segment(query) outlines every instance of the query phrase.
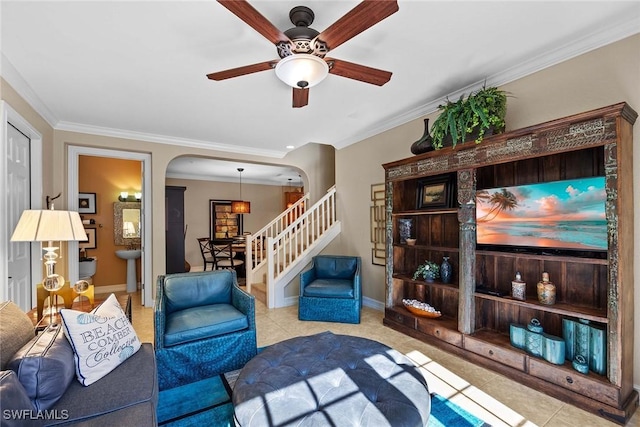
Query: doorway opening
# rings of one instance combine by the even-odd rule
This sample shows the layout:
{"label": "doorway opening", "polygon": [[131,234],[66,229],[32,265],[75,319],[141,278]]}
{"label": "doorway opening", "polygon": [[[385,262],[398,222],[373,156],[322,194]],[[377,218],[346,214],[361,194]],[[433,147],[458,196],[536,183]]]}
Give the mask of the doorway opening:
{"label": "doorway opening", "polygon": [[[70,210],[77,210],[79,199],[79,164],[81,156],[88,156],[140,161],[142,165],[142,193],[140,198],[141,208],[140,214],[141,244],[141,256],[142,298],[141,305],[146,306],[153,306],[152,255],[151,233],[152,228],[151,155],[147,153],[143,153],[109,149],[74,146],[69,146],[68,153],[69,176],[68,181],[68,205]],[[77,280],[79,274],[78,269],[79,251],[77,242],[71,242],[69,249],[69,272],[70,280]]]}

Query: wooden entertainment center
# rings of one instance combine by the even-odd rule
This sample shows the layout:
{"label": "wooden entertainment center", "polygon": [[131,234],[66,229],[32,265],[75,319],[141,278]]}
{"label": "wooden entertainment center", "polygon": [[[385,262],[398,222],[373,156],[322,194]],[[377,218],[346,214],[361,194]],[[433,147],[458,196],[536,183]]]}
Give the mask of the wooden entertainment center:
{"label": "wooden entertainment center", "polygon": [[[479,144],[469,142],[385,164],[386,206],[386,290],[385,325],[461,356],[470,361],[494,370],[526,385],[620,424],[626,423],[638,406],[638,394],[633,388],[634,257],[632,148],[632,128],[638,114],[624,102],[614,105],[486,138]],[[572,252],[501,250],[476,246],[475,191],[491,188],[583,178],[605,176],[607,233],[607,252]],[[563,319],[582,319],[607,331],[606,349],[607,363],[606,375],[583,374],[573,369],[571,361],[557,365],[512,346],[509,334],[511,324],[526,325],[534,318],[539,319],[545,333],[561,337]],[[426,260],[441,262],[446,255],[454,268],[452,284],[412,279],[417,266]],[[450,201],[442,206],[418,209],[417,196],[422,185],[432,182],[447,182],[451,191]],[[536,284],[547,271],[556,285],[556,304],[540,305],[536,296]],[[402,304],[404,298],[428,302],[443,314],[435,319],[413,315]],[[527,283],[525,301],[510,298],[511,282],[518,270]],[[400,244],[399,219],[412,219],[415,245]],[[481,284],[500,296],[476,292],[476,286]]]}

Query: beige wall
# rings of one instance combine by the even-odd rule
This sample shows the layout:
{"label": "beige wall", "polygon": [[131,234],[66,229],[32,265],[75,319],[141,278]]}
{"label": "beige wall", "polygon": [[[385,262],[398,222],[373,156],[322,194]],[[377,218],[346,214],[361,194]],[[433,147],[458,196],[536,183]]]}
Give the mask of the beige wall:
{"label": "beige wall", "polygon": [[[196,239],[202,237],[209,237],[209,200],[236,200],[239,196],[239,183],[233,183],[196,180],[174,179],[166,179],[166,185],[186,187],[185,194],[185,222],[188,226],[185,242],[185,258],[193,266],[202,266],[203,262],[198,243]],[[251,213],[243,215],[244,232],[256,232],[282,212],[284,201],[283,189],[279,186],[249,184],[242,182],[242,198],[251,202]]]}
{"label": "beige wall", "polygon": [[[640,113],[640,34],[611,45],[591,52],[503,86],[512,95],[508,100],[506,123],[508,131],[624,101]],[[363,260],[363,292],[365,296],[384,303],[384,268],[371,264],[371,245],[369,241],[368,226],[371,185],[384,182],[384,171],[381,164],[411,156],[410,145],[422,136],[424,123],[421,118],[337,151],[336,156],[336,186],[339,190],[338,197],[339,218],[344,224],[338,247],[332,248],[340,252],[359,255]],[[640,123],[636,122],[634,129],[634,194],[635,252],[640,253],[640,172]],[[635,362],[634,383],[640,386],[640,289],[636,285],[635,294],[635,338]],[[635,284],[640,283],[640,261],[635,266]],[[430,123],[437,117],[436,113],[430,115]]]}

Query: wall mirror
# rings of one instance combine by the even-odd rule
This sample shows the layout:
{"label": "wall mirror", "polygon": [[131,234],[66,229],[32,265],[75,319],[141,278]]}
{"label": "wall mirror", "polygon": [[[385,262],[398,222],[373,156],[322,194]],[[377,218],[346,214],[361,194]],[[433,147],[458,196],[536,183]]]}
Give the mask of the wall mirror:
{"label": "wall mirror", "polygon": [[141,217],[140,219],[141,206],[141,202],[114,202],[114,239],[115,245],[124,245],[140,247],[141,241]]}

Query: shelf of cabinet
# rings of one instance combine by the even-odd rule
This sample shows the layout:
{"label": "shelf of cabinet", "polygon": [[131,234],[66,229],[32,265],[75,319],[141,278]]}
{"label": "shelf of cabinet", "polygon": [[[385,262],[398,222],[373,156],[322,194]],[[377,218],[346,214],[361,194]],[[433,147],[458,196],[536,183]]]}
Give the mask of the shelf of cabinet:
{"label": "shelf of cabinet", "polygon": [[518,300],[510,297],[504,297],[496,296],[480,293],[474,293],[475,297],[488,300],[492,300],[500,303],[519,306],[530,309],[572,317],[576,317],[592,321],[603,323],[608,323],[608,319],[605,310],[601,310],[567,304],[559,303],[548,305],[540,304],[535,298],[529,298],[525,301]]}
{"label": "shelf of cabinet", "polygon": [[524,258],[534,260],[561,262],[570,262],[574,264],[582,264],[607,265],[609,261],[605,258],[582,257],[563,255],[541,254],[535,254],[517,251],[508,252],[503,251],[476,250],[476,255],[485,256],[498,256],[502,258]]}
{"label": "shelf of cabinet", "polygon": [[454,208],[448,208],[450,209],[432,210],[412,210],[393,212],[392,217],[412,216],[427,215],[434,215],[453,214],[457,214],[458,209]]}
{"label": "shelf of cabinet", "polygon": [[411,276],[403,275],[405,274],[394,273],[392,278],[400,279],[413,284],[418,285],[425,285],[431,287],[453,291],[458,292],[458,287],[453,284],[447,284],[440,282],[436,281],[432,282],[427,282],[423,280],[414,280]]}
{"label": "shelf of cabinet", "polygon": [[395,244],[392,246],[406,249],[410,249],[427,250],[441,252],[445,252],[458,253],[460,248],[454,247],[438,246],[422,245]]}

